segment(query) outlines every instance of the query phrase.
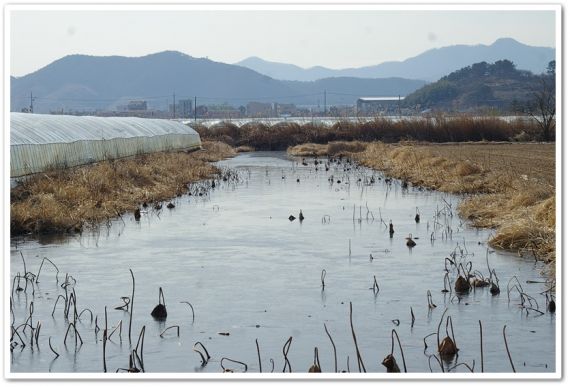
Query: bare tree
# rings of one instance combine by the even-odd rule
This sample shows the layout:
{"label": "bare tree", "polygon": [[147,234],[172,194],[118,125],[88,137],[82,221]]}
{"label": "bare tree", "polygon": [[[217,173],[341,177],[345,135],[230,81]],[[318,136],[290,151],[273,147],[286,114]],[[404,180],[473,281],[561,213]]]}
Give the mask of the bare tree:
{"label": "bare tree", "polygon": [[527,114],[536,120],[541,130],[541,136],[544,141],[549,141],[554,140],[556,121],[555,122],[556,108],[555,79],[555,70],[556,66],[555,61],[551,61],[548,65],[546,74],[542,75],[540,80],[541,88],[533,92],[530,100],[525,110]]}

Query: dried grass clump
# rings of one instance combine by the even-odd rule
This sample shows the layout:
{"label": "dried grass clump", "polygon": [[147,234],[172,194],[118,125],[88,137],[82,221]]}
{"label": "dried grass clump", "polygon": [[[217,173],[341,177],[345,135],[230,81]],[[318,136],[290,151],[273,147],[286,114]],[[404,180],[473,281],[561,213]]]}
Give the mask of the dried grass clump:
{"label": "dried grass clump", "polygon": [[456,164],[455,168],[457,175],[462,176],[466,176],[481,173],[481,168],[474,164],[469,162],[463,161],[462,161],[457,164]]}
{"label": "dried grass clump", "polygon": [[[202,144],[202,151],[200,152],[190,153],[194,157],[190,160],[193,160],[211,162],[219,161],[219,160],[235,156],[236,154],[235,150],[230,146],[222,142],[213,141],[204,141]],[[164,153],[162,154],[168,155],[168,153]]]}
{"label": "dried grass clump", "polygon": [[356,153],[364,151],[367,147],[366,143],[359,141],[353,141],[349,142],[345,141],[336,141],[330,142],[327,146],[327,155],[334,156],[342,154],[352,153]]}
{"label": "dried grass clump", "polygon": [[327,155],[327,145],[310,143],[298,145],[288,148],[287,151],[288,153],[294,156],[303,157],[318,157]]}
{"label": "dried grass clump", "polygon": [[556,213],[555,208],[556,200],[554,196],[551,197],[537,204],[534,208],[533,217],[539,222],[543,223],[549,227],[554,229],[556,225]]}
{"label": "dried grass clump", "polygon": [[440,166],[445,163],[447,163],[447,161],[445,158],[437,156],[438,157],[434,157],[430,158],[429,163],[431,166],[435,167]]}
{"label": "dried grass clump", "polygon": [[93,226],[134,210],[143,202],[151,203],[163,201],[185,192],[188,183],[210,177],[219,171],[209,162],[232,156],[236,153],[228,145],[220,143],[203,142],[203,150],[189,153],[185,152],[168,152],[143,155],[128,159],[109,160],[90,165],[61,170],[56,170],[31,176],[11,190],[10,214],[11,218],[11,234],[77,232],[82,230],[86,225]]}
{"label": "dried grass clump", "polygon": [[471,221],[471,222],[475,227],[494,228],[500,226],[499,217],[500,213],[504,212],[502,205],[508,200],[504,194],[482,194],[480,195],[472,196],[465,199],[458,205],[458,211],[459,215]]}
{"label": "dried grass clump", "polygon": [[255,150],[255,148],[245,145],[243,145],[236,148],[235,149],[236,152],[239,153],[254,152]]}
{"label": "dried grass clump", "polygon": [[358,153],[366,150],[368,144],[360,141],[333,141],[326,144],[307,143],[290,147],[286,151],[291,155],[301,157],[318,157],[329,156],[346,155],[352,153]]}
{"label": "dried grass clump", "polygon": [[549,198],[553,194],[548,188],[537,186],[534,187],[521,187],[521,190],[517,190],[517,192],[512,195],[508,203],[508,207],[512,209],[520,207],[528,207],[532,206]]}
{"label": "dried grass clump", "polygon": [[552,262],[555,258],[555,228],[537,220],[536,218],[531,215],[526,218],[522,217],[514,218],[506,222],[499,227],[495,235],[490,239],[490,244],[499,248],[518,251],[521,253],[530,253],[538,259],[541,259],[547,262]]}
{"label": "dried grass clump", "polygon": [[490,191],[489,184],[484,184],[489,177],[481,167],[471,162],[450,160],[440,156],[434,155],[424,146],[420,148],[416,145],[389,145],[381,143],[372,143],[359,156],[360,162],[369,167],[386,171],[390,176],[407,180],[414,184],[453,193],[474,193]]}
{"label": "dried grass clump", "polygon": [[555,165],[555,157],[554,146],[547,144],[533,144],[501,145],[471,144],[467,146],[451,145],[447,146],[412,144],[391,145],[382,143],[371,143],[364,152],[358,154],[359,161],[366,166],[383,171],[390,176],[408,181],[414,184],[453,193],[464,193],[471,194],[458,207],[459,215],[470,220],[475,227],[497,228],[495,235],[489,242],[492,246],[532,255],[547,262],[555,260],[555,190],[553,185]]}

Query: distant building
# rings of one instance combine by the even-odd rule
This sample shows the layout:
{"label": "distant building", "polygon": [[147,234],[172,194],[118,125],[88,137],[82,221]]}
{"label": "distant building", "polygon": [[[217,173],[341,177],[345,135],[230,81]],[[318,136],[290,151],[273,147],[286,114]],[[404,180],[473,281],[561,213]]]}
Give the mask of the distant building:
{"label": "distant building", "polygon": [[398,95],[398,97],[362,97],[357,100],[357,113],[363,115],[377,114],[388,113],[398,113],[400,107],[401,99]]}
{"label": "distant building", "polygon": [[240,113],[239,109],[225,103],[224,104],[214,105],[209,105],[207,108],[207,112],[205,117],[210,118],[218,118],[225,119],[238,118],[240,117]]}
{"label": "distant building", "polygon": [[[188,118],[192,116],[193,114],[193,101],[190,99],[182,99],[177,102],[175,111],[176,117],[183,118]],[[169,111],[170,113],[174,113],[174,106],[173,104],[169,104]]]}
{"label": "distant building", "polygon": [[253,117],[269,117],[273,116],[273,104],[269,103],[253,102],[249,102],[246,106],[246,112],[248,116]]}
{"label": "distant building", "polygon": [[197,117],[199,117],[203,118],[208,116],[208,107],[204,105],[200,105],[196,107],[196,113]]}
{"label": "distant building", "polygon": [[[120,110],[114,111],[100,110],[92,112],[76,111],[66,111],[65,114],[70,115],[93,115],[103,117],[129,117],[152,118],[165,118],[169,119],[172,118],[172,113],[165,111],[148,109],[146,110]],[[53,114],[62,114],[60,113],[52,113]]]}
{"label": "distant building", "polygon": [[141,100],[133,100],[128,102],[127,106],[127,110],[130,111],[146,111],[147,109],[147,101]]}
{"label": "distant building", "polygon": [[297,114],[297,110],[295,105],[293,104],[275,103],[274,105],[274,109],[277,116],[293,116]]}
{"label": "distant building", "polygon": [[180,117],[187,118],[192,116],[193,110],[193,101],[190,99],[183,99],[179,101],[178,105],[179,109],[178,110]]}

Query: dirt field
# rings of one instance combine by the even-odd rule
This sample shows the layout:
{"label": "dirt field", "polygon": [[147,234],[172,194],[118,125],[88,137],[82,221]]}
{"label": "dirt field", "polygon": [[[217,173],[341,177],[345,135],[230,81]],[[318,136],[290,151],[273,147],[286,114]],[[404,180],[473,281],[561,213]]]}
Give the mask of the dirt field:
{"label": "dirt field", "polygon": [[518,176],[526,175],[530,179],[555,187],[556,166],[555,157],[555,143],[531,143],[527,144],[509,143],[453,143],[451,144],[431,144],[423,147],[435,154],[449,159],[469,161],[481,166],[484,170],[504,170]]}

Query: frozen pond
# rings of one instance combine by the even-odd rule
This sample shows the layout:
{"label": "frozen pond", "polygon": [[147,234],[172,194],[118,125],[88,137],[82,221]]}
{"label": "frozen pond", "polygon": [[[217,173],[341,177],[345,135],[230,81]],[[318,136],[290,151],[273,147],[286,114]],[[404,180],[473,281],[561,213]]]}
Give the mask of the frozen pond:
{"label": "frozen pond", "polygon": [[[132,327],[133,348],[144,325],[144,366],[146,372],[222,372],[221,358],[230,358],[247,364],[248,372],[259,372],[257,338],[263,372],[282,372],[286,363],[282,348],[292,336],[287,358],[293,372],[306,372],[313,363],[315,346],[324,372],[334,372],[333,347],[324,329],[325,323],[336,347],[339,373],[344,370],[359,371],[349,316],[349,306],[352,301],[354,330],[366,372],[386,373],[381,361],[392,351],[391,331],[395,329],[402,343],[407,372],[442,372],[432,354],[437,354],[435,334],[425,339],[429,347],[424,351],[424,337],[437,330],[444,309],[451,318],[459,356],[443,364],[446,372],[469,372],[463,362],[481,372],[479,324],[483,326],[484,372],[512,372],[503,337],[503,326],[516,372],[555,372],[556,315],[546,311],[544,267],[532,259],[490,250],[489,266],[497,272],[501,293],[492,297],[488,287],[477,288],[458,298],[454,291],[443,294],[446,257],[455,252],[455,261],[487,275],[486,244],[490,231],[471,229],[454,213],[459,197],[413,188],[403,189],[400,181],[386,182],[380,173],[336,162],[326,171],[325,160],[316,167],[313,160],[289,159],[284,152],[255,152],[218,163],[237,172],[240,180],[216,181],[216,187],[202,196],[187,195],[174,199],[175,208],[144,212],[138,222],[131,213],[94,233],[55,240],[11,240],[11,277],[24,271],[20,252],[24,255],[28,271],[37,273],[43,257],[51,259],[60,269],[57,283],[54,267],[45,263],[35,290],[13,291],[14,326],[25,323],[33,300],[33,327],[40,321],[39,347],[29,348],[29,329],[19,331],[27,347],[15,346],[10,363],[12,372],[103,372],[102,330],[97,332],[86,311],[76,325],[84,344],[76,346],[73,332],[63,345],[68,323],[63,315],[64,302],[60,299],[52,318],[52,311],[58,295],[66,295],[61,285],[67,273],[74,278],[78,312],[88,307],[97,317],[97,325],[104,328],[104,309],[107,305],[109,332],[122,320],[122,336],[116,331],[106,344],[106,362],[108,373],[129,366],[128,312],[115,309],[132,290],[130,268],[136,280]],[[515,275],[543,314],[520,307],[520,292],[513,290],[508,301],[507,283]],[[158,303],[159,287],[163,288],[168,314],[166,321],[155,321],[150,313]],[[212,358],[203,368],[199,354],[192,350],[195,342],[202,342]],[[222,366],[242,371],[244,366],[224,360]],[[406,246],[406,236],[412,233],[417,245],[411,249]],[[430,290],[436,307],[428,309],[426,291]],[[452,287],[457,274],[456,268],[448,263]],[[391,239],[386,225],[392,219],[396,233]],[[394,355],[403,372],[403,365],[397,343]],[[179,325],[179,337],[174,327],[160,337],[165,327]],[[50,337],[53,348],[61,355],[57,359],[47,344]],[[184,301],[191,302],[196,314],[193,322],[191,309]],[[439,334],[446,336],[445,318]],[[321,279],[323,268],[326,272],[323,290]],[[300,223],[298,218],[301,208],[305,219]],[[375,276],[379,291],[372,290]],[[420,223],[415,222],[416,209],[420,215]],[[411,307],[416,318],[412,327]]]}

